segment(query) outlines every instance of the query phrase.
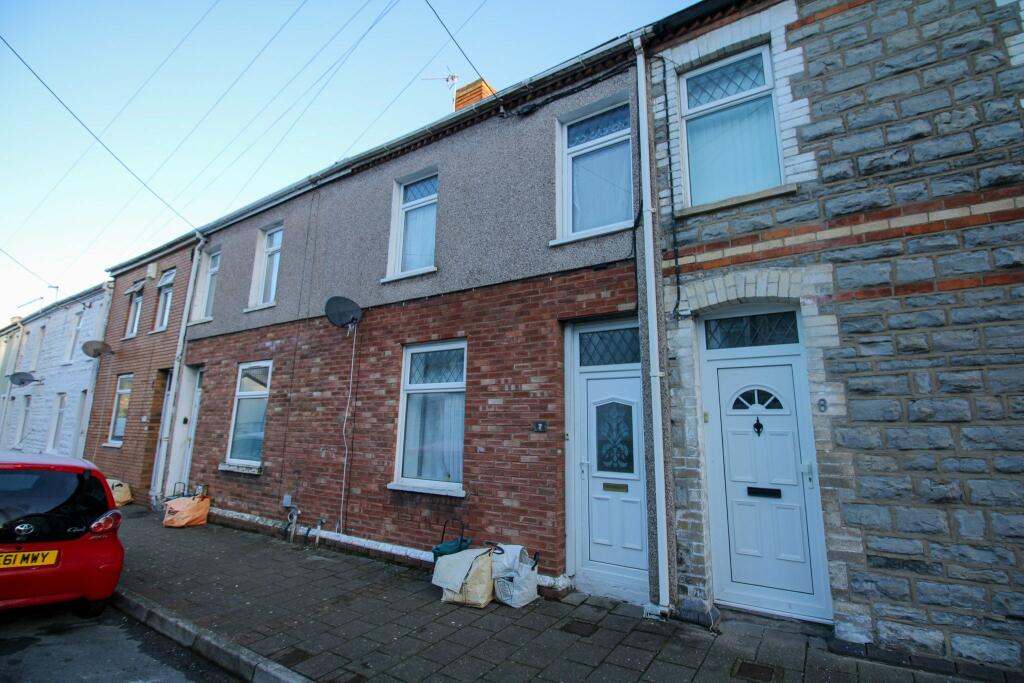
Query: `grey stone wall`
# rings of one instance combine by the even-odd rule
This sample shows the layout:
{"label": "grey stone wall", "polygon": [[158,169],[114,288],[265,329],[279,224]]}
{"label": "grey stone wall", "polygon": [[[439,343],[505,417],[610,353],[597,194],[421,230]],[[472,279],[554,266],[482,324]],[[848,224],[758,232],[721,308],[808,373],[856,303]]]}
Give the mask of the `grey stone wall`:
{"label": "grey stone wall", "polygon": [[[710,608],[714,600],[699,425],[699,378],[694,375],[691,315],[701,315],[686,295],[697,283],[726,274],[829,267],[832,279],[814,299],[820,316],[833,316],[838,331],[834,346],[824,350],[824,379],[811,381],[812,394],[838,386],[840,405],[825,434],[816,434],[821,483],[837,637],[914,657],[918,662],[953,661],[961,673],[986,675],[1020,668],[1024,628],[1024,194],[1024,129],[1022,125],[1021,4],[980,0],[881,0],[860,4],[818,0],[796,3],[800,19],[785,30],[786,49],[801,49],[805,68],[788,82],[794,99],[807,98],[809,115],[796,131],[796,151],[815,156],[817,175],[773,196],[703,211],[681,201],[684,163],[678,158],[679,127],[671,97],[680,65],[668,62],[664,78],[655,56],[651,73],[660,221],[665,254],[665,312],[669,341],[679,605],[692,612]],[[730,299],[730,303],[794,299],[747,292]],[[683,35],[660,52],[674,55]]]}

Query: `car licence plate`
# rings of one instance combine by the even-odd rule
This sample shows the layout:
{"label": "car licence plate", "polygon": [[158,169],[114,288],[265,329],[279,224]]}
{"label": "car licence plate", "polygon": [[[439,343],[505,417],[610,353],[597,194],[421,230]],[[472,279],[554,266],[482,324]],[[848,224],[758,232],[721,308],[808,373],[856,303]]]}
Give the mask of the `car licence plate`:
{"label": "car licence plate", "polygon": [[56,550],[48,550],[44,551],[36,551],[5,553],[0,553],[0,570],[38,566],[46,566],[56,564],[59,552]]}

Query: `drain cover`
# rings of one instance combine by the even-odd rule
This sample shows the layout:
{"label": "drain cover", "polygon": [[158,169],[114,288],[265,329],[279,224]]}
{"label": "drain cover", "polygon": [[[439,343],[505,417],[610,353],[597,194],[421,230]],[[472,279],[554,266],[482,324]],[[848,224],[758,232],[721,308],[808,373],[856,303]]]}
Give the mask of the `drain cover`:
{"label": "drain cover", "polygon": [[587,637],[592,635],[596,632],[598,627],[594,624],[582,621],[574,620],[562,627],[562,630],[572,634]]}
{"label": "drain cover", "polygon": [[754,681],[769,682],[774,681],[775,671],[773,667],[740,660],[736,666],[733,675]]}

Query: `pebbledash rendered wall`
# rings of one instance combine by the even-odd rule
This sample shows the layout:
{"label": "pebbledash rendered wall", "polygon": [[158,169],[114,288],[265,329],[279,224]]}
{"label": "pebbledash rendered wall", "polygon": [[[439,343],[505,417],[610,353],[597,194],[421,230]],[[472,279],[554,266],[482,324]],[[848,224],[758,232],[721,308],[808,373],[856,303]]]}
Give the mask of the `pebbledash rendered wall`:
{"label": "pebbledash rendered wall", "polygon": [[[1020,101],[1024,88],[1020,4],[984,0],[846,1],[746,4],[650,50],[656,174],[664,255],[663,304],[668,336],[672,423],[679,610],[688,617],[706,616],[714,603],[704,454],[699,419],[699,356],[695,334],[701,313],[739,302],[796,302],[803,317],[812,403],[827,398],[828,412],[813,411],[837,647],[1002,680],[1003,672],[1020,670],[1024,623],[1024,149]],[[687,207],[680,149],[677,74],[721,56],[771,43],[787,185],[771,195],[702,210]]]}
{"label": "pebbledash rendered wall", "polygon": [[[112,351],[101,356],[84,457],[96,463],[107,477],[128,482],[136,500],[144,500],[149,490],[160,430],[166,384],[175,360],[189,279],[195,238],[188,236],[150,258],[141,257],[122,271],[116,271],[104,339]],[[122,444],[112,444],[109,439],[118,376],[133,373],[133,383],[124,438]],[[158,298],[157,285],[160,275],[172,268],[176,269],[169,322],[165,330],[154,331]],[[125,291],[139,280],[144,280],[143,303],[136,336],[125,337],[129,310],[129,298]]]}
{"label": "pebbledash rendered wall", "polygon": [[[462,518],[476,544],[489,540],[526,545],[541,552],[541,572],[557,575],[565,573],[565,434],[563,322],[598,317],[636,315],[636,281],[631,260],[367,309],[355,334],[333,326],[322,316],[189,342],[186,363],[205,367],[202,400],[193,449],[191,484],[206,484],[217,509],[283,522],[282,496],[288,493],[301,512],[298,524],[314,526],[322,519],[324,530],[424,550],[436,543],[445,518]],[[394,478],[402,353],[406,344],[464,338],[467,346],[463,499],[387,489]],[[224,471],[239,362],[273,360],[262,463],[259,473]],[[348,397],[350,365],[357,333],[358,337],[347,450],[342,437],[343,416]],[[548,421],[546,433],[532,432],[533,420]]]}

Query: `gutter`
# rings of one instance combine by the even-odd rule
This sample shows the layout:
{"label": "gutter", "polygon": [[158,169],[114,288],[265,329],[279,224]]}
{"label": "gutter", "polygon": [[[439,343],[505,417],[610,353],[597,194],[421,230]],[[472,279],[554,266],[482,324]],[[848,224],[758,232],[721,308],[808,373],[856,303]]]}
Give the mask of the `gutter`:
{"label": "gutter", "polygon": [[203,246],[207,243],[207,238],[197,230],[194,234],[197,241],[193,249],[191,268],[185,298],[183,311],[179,327],[179,333],[173,365],[170,390],[165,393],[166,399],[172,402],[168,415],[167,424],[161,424],[161,432],[166,431],[166,441],[160,455],[160,462],[154,465],[154,480],[151,485],[150,498],[154,505],[164,497],[163,493],[171,459],[170,454],[173,444],[174,427],[176,422],[177,409],[181,378],[181,369],[184,360],[188,322],[191,312]]}
{"label": "gutter", "polygon": [[657,300],[655,254],[661,255],[655,243],[653,220],[655,209],[651,204],[652,189],[650,169],[650,134],[648,121],[647,71],[641,34],[633,38],[636,61],[642,202],[642,221],[644,242],[645,298],[651,393],[652,431],[654,462],[654,482],[658,571],[658,606],[663,613],[668,611],[670,599],[668,574],[667,507],[665,485],[665,467],[662,395],[662,377],[658,327],[659,313]]}

